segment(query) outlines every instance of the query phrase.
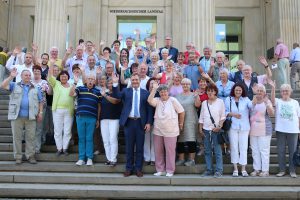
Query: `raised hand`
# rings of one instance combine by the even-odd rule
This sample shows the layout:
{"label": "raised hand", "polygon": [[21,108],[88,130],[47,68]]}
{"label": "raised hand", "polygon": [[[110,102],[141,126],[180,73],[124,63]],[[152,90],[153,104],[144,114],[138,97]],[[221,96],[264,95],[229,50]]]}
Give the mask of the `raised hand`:
{"label": "raised hand", "polygon": [[100,47],[104,46],[105,45],[105,41],[103,40],[101,40],[100,43]]}
{"label": "raised hand", "polygon": [[262,65],[267,66],[268,66],[268,62],[266,60],[264,56],[259,56],[259,61]]}
{"label": "raised hand", "polygon": [[159,86],[160,85],[156,82],[153,82],[152,88],[155,90],[157,90]]}
{"label": "raised hand", "polygon": [[204,72],[202,72],[201,75],[202,77],[208,80],[210,78],[208,74]]}
{"label": "raised hand", "polygon": [[85,67],[83,65],[79,65],[79,67],[82,73],[86,72],[85,71]]}
{"label": "raised hand", "polygon": [[113,84],[114,83],[118,83],[119,81],[119,76],[116,74],[115,73],[112,77]]}
{"label": "raised hand", "polygon": [[34,43],[33,42],[31,46],[33,51],[36,52],[38,50],[38,46]]}
{"label": "raised hand", "polygon": [[15,56],[19,54],[20,54],[21,50],[20,46],[16,46],[14,49],[12,54]]}
{"label": "raised hand", "polygon": [[56,60],[52,58],[50,60],[50,66],[53,66],[55,64]]}
{"label": "raised hand", "polygon": [[73,47],[72,46],[68,47],[68,48],[66,52],[67,57],[68,56],[71,55],[73,51]]}
{"label": "raised hand", "polygon": [[274,79],[274,81],[270,79],[267,79],[267,83],[273,88],[276,88],[276,83]]}
{"label": "raised hand", "polygon": [[96,74],[101,74],[102,72],[102,67],[100,66],[96,68]]}
{"label": "raised hand", "polygon": [[120,41],[124,40],[123,39],[123,35],[121,34],[119,34],[118,39]]}
{"label": "raised hand", "polygon": [[13,68],[11,72],[10,73],[10,77],[14,78],[18,75],[17,68]]}

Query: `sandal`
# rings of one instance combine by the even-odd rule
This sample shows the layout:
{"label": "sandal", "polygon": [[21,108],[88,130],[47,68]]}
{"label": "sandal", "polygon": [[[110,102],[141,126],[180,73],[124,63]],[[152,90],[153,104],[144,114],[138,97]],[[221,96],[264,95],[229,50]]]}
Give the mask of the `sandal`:
{"label": "sandal", "polygon": [[238,171],[233,171],[232,177],[233,176],[234,177],[238,177],[239,173],[238,175]]}
{"label": "sandal", "polygon": [[248,177],[249,176],[247,172],[248,171],[242,171],[242,176],[244,177]]}

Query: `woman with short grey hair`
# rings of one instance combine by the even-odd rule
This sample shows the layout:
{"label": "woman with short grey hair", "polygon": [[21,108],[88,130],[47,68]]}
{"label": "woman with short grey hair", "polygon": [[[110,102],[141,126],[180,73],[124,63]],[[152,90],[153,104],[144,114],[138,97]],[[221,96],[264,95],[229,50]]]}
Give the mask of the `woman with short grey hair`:
{"label": "woman with short grey hair", "polygon": [[275,127],[277,139],[278,160],[279,166],[279,172],[276,177],[281,177],[286,175],[286,145],[288,146],[289,158],[289,172],[291,177],[295,178],[297,177],[294,163],[293,162],[293,153],[296,151],[299,132],[300,109],[298,101],[291,98],[292,89],[289,84],[285,84],[281,85],[280,90],[281,98],[275,98],[275,83],[271,81],[272,91],[272,102],[275,107]]}
{"label": "woman with short grey hair", "polygon": [[[179,132],[183,129],[184,119],[184,109],[175,97],[170,97],[168,92],[168,88],[165,84],[160,86],[154,81],[153,86],[150,94],[148,98],[148,103],[155,108],[153,133],[155,154],[155,163],[156,171],[155,176],[160,176],[165,175],[169,177],[173,176],[175,169],[176,143]],[[156,91],[159,91],[160,98],[155,97]]]}
{"label": "woman with short grey hair", "polygon": [[[191,91],[191,80],[187,78],[183,78],[181,82],[182,88],[183,88],[183,92],[182,93],[177,95],[176,98],[183,107],[185,111],[185,118],[183,130],[181,134],[179,136],[177,142],[177,147],[178,159],[176,163],[176,165],[194,166],[195,164],[195,159],[194,161],[196,150],[196,134],[198,130],[198,121],[197,108],[199,108],[201,104],[200,98],[192,92]],[[188,154],[188,159],[186,162],[184,156],[185,150],[185,146],[187,146]]]}

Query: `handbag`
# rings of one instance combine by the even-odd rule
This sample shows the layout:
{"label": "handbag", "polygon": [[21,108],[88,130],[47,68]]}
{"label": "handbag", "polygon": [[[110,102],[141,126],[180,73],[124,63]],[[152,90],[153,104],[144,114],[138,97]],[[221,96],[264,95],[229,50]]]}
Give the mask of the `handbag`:
{"label": "handbag", "polygon": [[[223,143],[229,144],[229,139],[227,134],[224,130],[220,129],[222,130],[218,133],[217,132],[217,136],[218,144],[225,144]],[[212,116],[209,108],[208,101],[207,102],[207,107],[209,112],[210,118],[215,128],[216,128],[215,122]]]}
{"label": "handbag", "polygon": [[293,162],[295,166],[300,167],[300,153],[299,144],[299,140],[298,138],[297,147],[297,148],[293,155]]}
{"label": "handbag", "polygon": [[[227,117],[223,124],[222,129],[226,132],[230,130],[232,122],[232,117],[228,117],[228,119]],[[230,98],[230,113],[231,111],[231,96]]]}

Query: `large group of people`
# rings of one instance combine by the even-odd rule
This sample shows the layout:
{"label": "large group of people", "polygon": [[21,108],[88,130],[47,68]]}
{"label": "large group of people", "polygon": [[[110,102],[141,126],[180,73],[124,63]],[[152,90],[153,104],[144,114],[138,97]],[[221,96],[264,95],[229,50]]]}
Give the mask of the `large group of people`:
{"label": "large group of people", "polygon": [[[11,91],[8,113],[8,118],[11,122],[16,164],[22,164],[22,139],[26,141],[25,155],[30,163],[36,164],[35,154],[41,153],[41,147],[50,137],[54,138],[58,156],[68,156],[68,149],[78,136],[78,165],[93,165],[94,155],[99,154],[100,135],[102,140],[106,158],[105,165],[113,167],[118,164],[118,134],[121,127],[124,131],[126,158],[125,177],[135,174],[139,177],[143,177],[143,164],[154,165],[156,170],[155,176],[173,176],[177,166],[195,166],[195,157],[204,154],[206,166],[203,176],[221,177],[223,173],[223,151],[230,156],[233,167],[232,177],[244,176],[269,176],[270,146],[273,131],[271,117],[275,116],[275,129],[277,138],[279,177],[286,175],[286,145],[288,146],[289,160],[289,173],[292,178],[297,176],[292,156],[296,149],[299,132],[300,106],[298,102],[290,97],[296,84],[287,84],[285,68],[289,61],[285,47],[280,39],[274,55],[278,62],[276,70],[285,75],[282,81],[275,80],[279,86],[281,97],[275,98],[276,83],[272,78],[272,70],[264,56],[258,59],[266,73],[259,76],[248,63],[242,60],[238,60],[234,71],[224,52],[217,52],[215,57],[212,56],[212,48],[205,45],[202,56],[191,42],[186,43],[187,50],[182,52],[172,46],[172,38],[168,36],[165,39],[165,47],[155,49],[155,38],[145,38],[145,46],[141,46],[137,40],[133,46],[134,39],[126,37],[126,48],[120,49],[120,41],[116,39],[111,46],[106,46],[102,40],[99,49],[90,41],[81,40],[76,48],[69,47],[62,59],[58,58],[58,47],[52,47],[48,53],[37,54],[39,46],[32,44],[32,52],[23,53],[20,47],[16,47],[9,57],[6,51],[6,59],[0,63],[1,71],[8,70],[8,76],[2,80],[1,88]],[[290,59],[292,67],[292,79],[299,72],[300,52],[299,45],[295,44]],[[251,149],[253,161],[253,172],[247,173],[248,147]],[[266,85],[272,88],[270,98],[266,93]],[[213,167],[213,157],[215,157],[215,167]],[[4,76],[5,71],[0,75]]]}

